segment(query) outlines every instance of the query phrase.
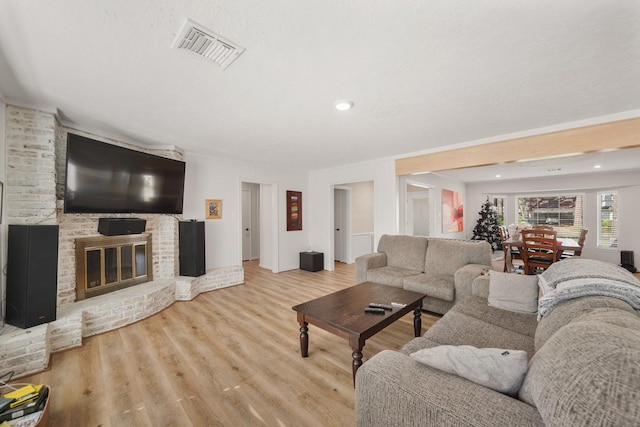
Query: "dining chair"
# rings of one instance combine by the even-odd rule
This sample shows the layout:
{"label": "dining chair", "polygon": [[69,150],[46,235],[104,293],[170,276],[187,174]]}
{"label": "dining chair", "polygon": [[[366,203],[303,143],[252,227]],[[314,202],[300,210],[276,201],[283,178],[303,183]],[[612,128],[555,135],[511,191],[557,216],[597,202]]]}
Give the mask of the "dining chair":
{"label": "dining chair", "polygon": [[524,263],[524,272],[528,275],[532,275],[541,270],[545,270],[550,267],[553,263],[557,261],[557,232],[554,230],[538,229],[531,229],[522,231],[522,255]]}
{"label": "dining chair", "polygon": [[[510,240],[510,235],[507,226],[499,226],[500,237],[505,259],[503,272],[508,272],[509,269],[507,265],[507,256],[510,255],[512,260],[523,260],[519,249],[510,246],[506,244],[506,241]],[[513,267],[517,269],[517,265]]]}
{"label": "dining chair", "polygon": [[581,256],[585,240],[586,240],[586,236],[589,230],[590,229],[583,228],[581,231],[579,238],[577,242],[579,246],[579,248],[575,250],[571,251],[564,251],[561,258],[563,259],[570,258],[576,256]]}
{"label": "dining chair", "polygon": [[531,227],[534,229],[552,230],[554,230],[553,226],[544,224],[538,224]]}

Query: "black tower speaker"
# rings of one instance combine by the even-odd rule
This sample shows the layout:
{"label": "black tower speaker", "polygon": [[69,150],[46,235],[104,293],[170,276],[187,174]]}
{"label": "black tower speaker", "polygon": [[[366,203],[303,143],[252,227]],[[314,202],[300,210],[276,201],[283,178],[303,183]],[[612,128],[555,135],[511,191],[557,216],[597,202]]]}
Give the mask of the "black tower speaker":
{"label": "black tower speaker", "polygon": [[629,271],[633,273],[637,272],[637,271],[634,264],[634,252],[632,251],[628,251],[624,250],[622,251],[621,252],[621,266]]}
{"label": "black tower speaker", "polygon": [[28,328],[56,320],[58,249],[58,225],[9,225],[8,234],[8,249],[6,295],[6,323],[22,328]]}
{"label": "black tower speaker", "polygon": [[206,271],[205,262],[205,222],[192,220],[193,221],[181,221],[179,225],[179,274],[182,276],[190,276],[195,277],[203,275]]}

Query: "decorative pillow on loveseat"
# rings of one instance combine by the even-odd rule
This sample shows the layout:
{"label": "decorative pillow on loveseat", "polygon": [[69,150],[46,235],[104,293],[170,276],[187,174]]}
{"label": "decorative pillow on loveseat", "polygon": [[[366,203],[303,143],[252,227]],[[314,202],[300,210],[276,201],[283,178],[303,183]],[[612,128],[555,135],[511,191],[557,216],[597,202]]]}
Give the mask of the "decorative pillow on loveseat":
{"label": "decorative pillow on loveseat", "polygon": [[506,394],[513,395],[517,394],[527,371],[528,360],[526,351],[520,350],[511,350],[491,348],[478,348],[466,345],[458,346],[445,345],[423,349],[410,354],[411,358],[419,362],[443,371],[460,376],[481,385]]}
{"label": "decorative pillow on loveseat", "polygon": [[524,275],[512,273],[506,273],[495,271],[491,271],[489,275],[490,278],[488,304],[494,307],[516,312],[525,313],[536,313],[538,309],[538,300],[539,292],[537,275]]}

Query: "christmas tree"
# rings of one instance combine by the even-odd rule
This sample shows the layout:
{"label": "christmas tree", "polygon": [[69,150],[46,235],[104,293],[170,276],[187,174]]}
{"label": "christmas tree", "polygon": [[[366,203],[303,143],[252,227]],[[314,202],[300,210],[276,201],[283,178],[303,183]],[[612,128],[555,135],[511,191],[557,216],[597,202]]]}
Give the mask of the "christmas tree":
{"label": "christmas tree", "polygon": [[500,236],[498,219],[494,205],[489,200],[488,196],[479,213],[479,218],[473,232],[472,240],[484,240],[490,243],[493,250],[500,249],[501,245],[501,240]]}

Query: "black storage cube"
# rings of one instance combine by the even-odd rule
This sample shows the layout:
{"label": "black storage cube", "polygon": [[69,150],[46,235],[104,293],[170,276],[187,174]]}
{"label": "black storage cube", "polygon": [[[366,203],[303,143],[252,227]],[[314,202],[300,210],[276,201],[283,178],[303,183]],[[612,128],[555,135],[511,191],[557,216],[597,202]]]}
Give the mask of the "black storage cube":
{"label": "black storage cube", "polygon": [[312,272],[320,271],[324,269],[324,258],[323,253],[311,251],[305,252],[300,252],[300,269]]}

